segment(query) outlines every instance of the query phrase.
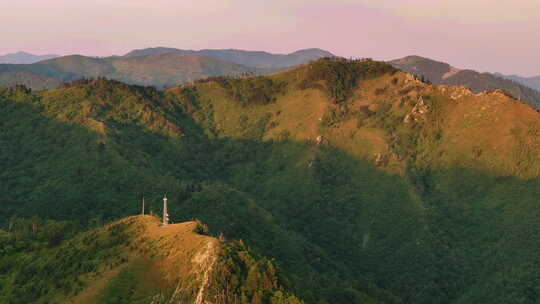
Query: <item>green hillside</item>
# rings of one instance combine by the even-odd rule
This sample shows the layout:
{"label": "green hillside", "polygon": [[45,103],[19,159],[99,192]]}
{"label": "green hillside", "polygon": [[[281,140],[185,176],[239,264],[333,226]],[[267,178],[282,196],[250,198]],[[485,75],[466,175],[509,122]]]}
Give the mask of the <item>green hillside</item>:
{"label": "green hillside", "polygon": [[364,60],[323,59],[279,74],[248,78],[214,78],[162,91],[101,79],[80,81],[61,89],[33,93],[21,86],[0,91],[0,166],[1,219],[7,226],[16,219],[33,217],[80,222],[85,227],[138,213],[143,195],[152,211],[159,212],[162,193],[169,196],[171,217],[177,222],[198,218],[209,225],[211,234],[223,233],[227,238],[240,239],[262,255],[273,258],[290,279],[287,284],[305,303],[535,303],[540,290],[537,246],[540,240],[540,210],[537,206],[540,170],[540,113],[499,91],[476,94],[464,88],[429,85],[384,63]]}

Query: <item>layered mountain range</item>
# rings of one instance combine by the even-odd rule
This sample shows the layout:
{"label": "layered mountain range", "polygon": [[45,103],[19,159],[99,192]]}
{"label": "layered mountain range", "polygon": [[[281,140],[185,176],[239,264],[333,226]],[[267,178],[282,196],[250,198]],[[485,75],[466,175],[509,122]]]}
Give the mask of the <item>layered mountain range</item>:
{"label": "layered mountain range", "polygon": [[[334,57],[332,53],[319,49],[307,49],[287,54],[273,54],[265,52],[228,49],[185,50],[173,48],[157,47],[144,49],[134,50],[124,55],[99,58],[76,55],[60,57],[54,55],[36,56],[20,52],[14,57],[10,54],[6,58],[18,58],[23,62],[36,62],[32,64],[0,64],[0,86],[7,87],[19,84],[35,89],[49,89],[61,87],[62,83],[79,79],[101,77],[118,80],[130,84],[153,86],[160,89],[214,76],[267,75],[323,57]],[[500,74],[481,73],[471,70],[455,68],[449,64],[417,56],[409,56],[388,62],[399,69],[416,75],[428,81],[439,84],[464,86],[476,93],[498,89],[503,89],[518,99],[540,109],[540,81],[535,77],[508,76]],[[54,57],[58,58],[46,60],[39,60]]]}
{"label": "layered mountain range", "polygon": [[[223,272],[208,272],[220,285],[202,292],[200,303],[215,303],[215,297],[234,290],[233,296],[219,303],[430,303],[453,304],[476,303],[536,303],[540,292],[538,246],[540,239],[540,211],[537,200],[540,193],[540,112],[502,90],[476,92],[461,86],[438,85],[379,61],[326,58],[267,76],[210,78],[160,90],[101,78],[77,80],[54,90],[32,91],[22,85],[0,90],[0,167],[1,219],[0,266],[0,300],[7,303],[61,303],[63,299],[105,299],[102,303],[124,303],[120,301],[169,293],[178,281],[194,283],[177,294],[197,298],[205,271],[189,272],[197,268],[209,243],[236,246],[223,256]],[[142,197],[150,214],[160,214],[164,192],[169,199],[169,215],[178,226],[159,230],[157,218],[150,216],[115,220],[141,213]],[[201,219],[215,238],[192,235],[193,219]],[[184,303],[178,297],[170,303]]]}
{"label": "layered mountain range", "polygon": [[88,57],[77,55],[66,56],[42,61],[32,64],[0,64],[0,85],[5,87],[17,84],[22,84],[34,89],[58,88],[63,82],[86,78],[104,77],[132,84],[152,86],[162,88],[213,76],[236,76],[248,74],[257,75],[269,74],[289,67],[305,63],[322,57],[334,56],[330,53],[316,49],[301,50],[287,55],[273,54],[262,52],[234,50],[210,50],[194,51],[164,48],[152,48],[141,50],[135,50],[121,57],[115,56],[102,58]]}

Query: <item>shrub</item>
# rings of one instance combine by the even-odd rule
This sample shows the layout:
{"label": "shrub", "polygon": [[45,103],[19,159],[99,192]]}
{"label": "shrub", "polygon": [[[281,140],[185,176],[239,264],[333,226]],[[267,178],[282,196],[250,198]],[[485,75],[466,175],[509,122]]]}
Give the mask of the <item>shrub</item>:
{"label": "shrub", "polygon": [[209,230],[208,225],[203,223],[198,219],[196,219],[195,222],[196,224],[193,230],[193,232],[194,232],[201,235],[209,235]]}

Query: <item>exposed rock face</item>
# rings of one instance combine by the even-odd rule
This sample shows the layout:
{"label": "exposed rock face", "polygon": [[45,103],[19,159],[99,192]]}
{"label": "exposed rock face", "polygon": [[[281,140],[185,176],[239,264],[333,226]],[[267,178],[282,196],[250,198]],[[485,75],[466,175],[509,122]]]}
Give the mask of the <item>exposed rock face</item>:
{"label": "exposed rock face", "polygon": [[200,279],[201,283],[195,301],[196,304],[201,304],[208,303],[203,300],[204,299],[205,291],[209,283],[210,275],[217,259],[217,255],[216,255],[214,247],[214,243],[208,242],[206,247],[206,251],[203,253],[195,256],[193,260],[196,263],[201,267],[202,278]]}
{"label": "exposed rock face", "polygon": [[421,82],[417,76],[413,74],[409,73],[407,73],[407,76],[405,80],[405,83],[421,83]]}
{"label": "exposed rock face", "polygon": [[428,113],[429,109],[427,105],[426,105],[422,96],[420,96],[417,103],[415,105],[409,114],[406,115],[403,121],[404,123],[417,122],[424,119],[424,114]]}

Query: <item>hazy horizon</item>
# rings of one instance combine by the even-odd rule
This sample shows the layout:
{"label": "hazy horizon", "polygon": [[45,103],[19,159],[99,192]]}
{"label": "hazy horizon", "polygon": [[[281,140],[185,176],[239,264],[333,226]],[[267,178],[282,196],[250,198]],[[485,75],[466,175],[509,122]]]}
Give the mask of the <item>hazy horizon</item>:
{"label": "hazy horizon", "polygon": [[470,1],[460,0],[449,2],[422,0],[394,1],[390,5],[373,0],[294,0],[290,1],[200,0],[195,4],[190,1],[157,0],[79,1],[57,0],[46,1],[22,0],[17,2],[0,4],[0,17],[10,26],[1,31],[3,42],[0,48],[0,54],[23,51],[35,54],[44,54],[100,56],[122,55],[134,49],[163,46],[185,49],[230,49],[260,50],[275,53],[287,53],[306,48],[320,48],[345,57],[370,57],[381,60],[395,59],[411,55],[417,55],[449,63],[454,67],[527,76],[540,75],[540,64],[536,59],[540,49],[540,42],[532,39],[540,28],[540,3],[530,0],[515,1],[501,0],[494,6],[491,1],[481,0]]}

